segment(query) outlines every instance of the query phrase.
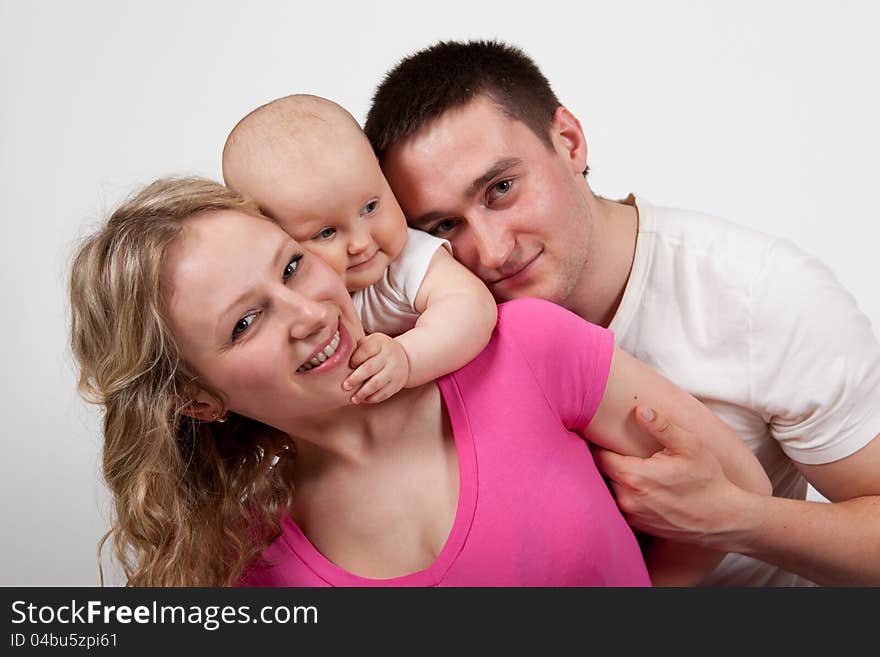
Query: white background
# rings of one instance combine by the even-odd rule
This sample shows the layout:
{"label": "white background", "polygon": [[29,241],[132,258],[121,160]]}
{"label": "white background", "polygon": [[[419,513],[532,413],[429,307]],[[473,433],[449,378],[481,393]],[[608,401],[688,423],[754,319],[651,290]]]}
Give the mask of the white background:
{"label": "white background", "polygon": [[106,494],[99,478],[100,416],[76,397],[74,369],[67,345],[66,272],[75,241],[136,187],[164,174],[193,173],[220,178],[220,148],[229,129],[247,110],[291,91],[317,93],[339,101],[362,122],[376,83],[398,59],[441,38],[500,38],[523,47],[541,66],[561,100],[581,119],[588,139],[591,186],[602,195],[619,198],[634,190],[655,203],[698,209],[789,238],[828,263],[877,327],[880,317],[877,211],[872,200],[880,141],[878,5],[868,2],[724,2],[645,1],[377,3],[214,2],[0,2],[2,239],[2,484],[3,532],[0,585],[96,585],[95,543],[108,525]]}

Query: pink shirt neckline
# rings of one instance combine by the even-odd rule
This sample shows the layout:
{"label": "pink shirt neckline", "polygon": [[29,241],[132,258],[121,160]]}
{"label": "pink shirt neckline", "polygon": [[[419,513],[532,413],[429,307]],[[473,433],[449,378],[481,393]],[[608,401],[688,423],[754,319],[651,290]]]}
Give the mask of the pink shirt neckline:
{"label": "pink shirt neckline", "polygon": [[449,417],[453,433],[459,469],[459,498],[455,516],[449,534],[443,547],[434,562],[426,569],[387,579],[375,579],[356,575],[334,564],[317,549],[289,516],[283,520],[281,537],[289,548],[319,577],[331,585],[340,586],[433,586],[439,584],[462,550],[473,522],[476,507],[478,475],[473,435],[458,386],[450,374],[437,380],[444,406]]}

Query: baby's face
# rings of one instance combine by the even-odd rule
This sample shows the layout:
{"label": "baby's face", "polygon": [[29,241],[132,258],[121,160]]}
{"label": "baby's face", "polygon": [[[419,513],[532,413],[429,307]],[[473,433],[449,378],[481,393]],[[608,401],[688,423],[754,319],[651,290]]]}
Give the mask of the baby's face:
{"label": "baby's face", "polygon": [[278,181],[259,203],[282,227],[307,250],[323,259],[344,279],[347,289],[352,292],[376,283],[389,265],[401,252],[406,242],[406,220],[367,142],[364,138],[351,140],[308,157],[308,166],[279,164],[280,170],[273,171],[273,178]]}

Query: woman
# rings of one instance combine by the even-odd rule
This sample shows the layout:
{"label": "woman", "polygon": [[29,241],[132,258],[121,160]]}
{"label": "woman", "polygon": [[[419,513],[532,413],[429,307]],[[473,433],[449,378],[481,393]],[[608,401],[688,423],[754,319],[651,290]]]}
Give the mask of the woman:
{"label": "woman", "polygon": [[[114,545],[131,585],[226,585],[235,583],[297,585],[642,585],[650,583],[637,545],[595,467],[584,438],[618,452],[647,455],[659,448],[631,419],[635,403],[678,409],[674,422],[709,437],[728,475],[745,488],[768,494],[768,483],[760,465],[728,428],[692,398],[613,346],[611,333],[544,301],[524,300],[502,305],[492,342],[472,363],[439,381],[403,391],[379,405],[352,405],[342,383],[351,371],[347,360],[363,331],[341,279],[237,194],[208,180],[158,180],[115,211],[105,227],[82,246],[71,268],[72,346],[81,366],[80,388],[105,408],[104,472],[115,501]],[[692,583],[720,556],[658,541],[648,553],[654,583]]]}

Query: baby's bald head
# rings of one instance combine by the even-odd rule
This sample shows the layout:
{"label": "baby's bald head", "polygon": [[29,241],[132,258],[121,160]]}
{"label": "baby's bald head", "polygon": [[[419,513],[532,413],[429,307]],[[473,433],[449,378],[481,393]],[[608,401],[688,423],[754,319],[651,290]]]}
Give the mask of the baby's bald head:
{"label": "baby's bald head", "polygon": [[223,175],[228,186],[257,202],[262,212],[273,219],[308,251],[321,258],[343,277],[349,291],[364,289],[380,280],[390,263],[397,258],[407,243],[406,219],[383,174],[369,141],[353,117],[340,106],[328,100],[309,95],[295,95],[276,100],[253,111],[238,123],[229,135],[223,151]]}
{"label": "baby's bald head", "polygon": [[334,102],[317,96],[298,94],[274,100],[250,112],[231,131],[224,146],[222,158],[223,177],[227,186],[257,201],[263,211],[277,219],[278,207],[275,197],[278,190],[286,188],[307,172],[318,170],[330,172],[335,167],[345,166],[345,154],[354,150],[373,152],[357,121],[346,110]]}

